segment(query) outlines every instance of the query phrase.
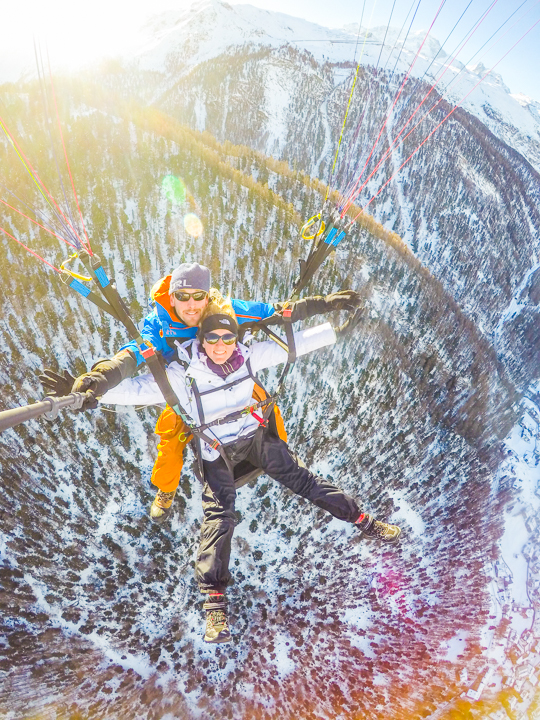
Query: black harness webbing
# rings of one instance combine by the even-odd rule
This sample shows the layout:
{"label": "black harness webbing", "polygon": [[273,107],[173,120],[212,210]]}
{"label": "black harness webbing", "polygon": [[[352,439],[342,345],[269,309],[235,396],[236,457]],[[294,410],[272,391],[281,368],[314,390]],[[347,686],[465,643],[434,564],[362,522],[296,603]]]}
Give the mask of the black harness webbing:
{"label": "black harness webbing", "polygon": [[[211,447],[219,452],[230,472],[234,474],[234,468],[227,454],[227,446],[219,442],[217,438],[210,438],[203,432],[215,426],[222,425],[233,422],[251,413],[259,423],[259,429],[266,427],[271,413],[274,408],[277,395],[270,396],[259,379],[253,372],[249,357],[245,364],[248,375],[221,386],[200,392],[194,379],[190,387],[193,392],[201,425],[190,427],[191,432],[197,440],[196,447],[196,452],[198,467],[201,478],[205,477],[202,461],[202,450],[201,441],[205,442]],[[208,423],[204,423],[205,417],[202,402],[202,396],[221,391],[227,390],[250,379],[263,389],[268,397],[261,401],[247,406],[243,409],[232,413]],[[260,419],[254,414],[255,410],[265,408]],[[250,438],[249,437],[237,439],[239,440]],[[234,440],[231,446],[238,441]]]}
{"label": "black harness webbing", "polygon": [[147,364],[166,402],[183,420],[189,428],[193,422],[181,406],[178,399],[171,386],[165,369],[162,365],[152,345],[142,338],[125,305],[114,283],[109,280],[102,266],[100,258],[96,255],[91,256],[87,253],[80,251],[79,257],[104,296],[107,303],[98,303],[91,297],[92,293],[85,295],[93,302],[117,319],[123,324],[131,338],[137,342],[139,349]]}
{"label": "black harness webbing", "polygon": [[300,274],[294,285],[291,300],[297,300],[301,291],[310,281],[318,269],[330,254],[346,236],[346,230],[342,230],[342,224],[339,213],[335,213],[322,235],[318,240],[316,232],[307,260],[300,260]]}

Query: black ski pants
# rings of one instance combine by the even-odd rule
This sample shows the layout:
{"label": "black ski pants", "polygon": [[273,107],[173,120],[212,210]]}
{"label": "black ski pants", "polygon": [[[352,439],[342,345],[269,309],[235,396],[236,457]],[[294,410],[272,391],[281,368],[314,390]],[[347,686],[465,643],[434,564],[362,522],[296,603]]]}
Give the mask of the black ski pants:
{"label": "black ski pants", "polygon": [[[203,461],[204,473],[204,484],[202,498],[204,516],[196,565],[196,578],[201,592],[224,592],[230,579],[229,566],[232,539],[235,523],[235,501],[236,491],[234,479],[222,457],[214,461]],[[324,479],[315,475],[307,469],[300,466],[291,454],[286,443],[266,429],[258,432],[246,457],[254,465],[295,493],[305,498],[339,519],[354,523],[360,517],[361,509],[355,500]]]}

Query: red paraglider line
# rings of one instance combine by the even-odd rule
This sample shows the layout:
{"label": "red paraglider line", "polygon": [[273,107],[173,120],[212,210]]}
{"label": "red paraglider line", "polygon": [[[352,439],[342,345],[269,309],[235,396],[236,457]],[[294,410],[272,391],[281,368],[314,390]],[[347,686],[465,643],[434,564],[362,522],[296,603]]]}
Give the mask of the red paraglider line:
{"label": "red paraglider line", "polygon": [[81,244],[84,248],[84,244],[73,226],[64,214],[45,185],[17,142],[1,117],[0,118],[0,124],[6,134],[12,143],[23,164],[34,181],[45,200],[49,202],[42,191],[44,191],[53,204]]}
{"label": "red paraglider line", "polygon": [[4,228],[0,227],[0,231],[4,233],[8,236],[14,240],[26,250],[33,255],[39,259],[51,268],[57,272],[61,274],[61,270],[57,268],[34,251],[32,250],[19,240],[8,232]]}
{"label": "red paraglider line", "polygon": [[8,203],[4,200],[0,198],[0,202],[29,220],[36,225],[40,227],[50,234],[61,240],[76,250],[79,250],[76,246],[64,238],[35,220],[18,209]]}
{"label": "red paraglider line", "polygon": [[397,170],[368,202],[355,217],[351,222],[351,226],[371,203],[411,159],[438,129],[455,111],[463,102],[478,86],[523,39],[540,23],[540,18],[519,39],[503,56],[473,87],[452,109],[402,164]]}
{"label": "red paraglider line", "polygon": [[[457,57],[483,22],[498,0],[494,0],[490,6],[465,39],[450,61],[446,64],[444,69],[440,75],[432,85],[427,93],[392,142],[388,149],[381,158],[374,169],[359,188],[350,194],[342,210],[341,217],[345,215],[350,206],[360,194],[367,184],[383,163],[391,154],[402,134],[418,112],[422,106],[450,68]],[[438,101],[420,121],[421,123],[436,106]]]}
{"label": "red paraglider line", "polygon": [[[363,174],[375,150],[381,136],[387,124],[393,110],[397,103],[412,70],[427,39],[436,20],[446,0],[442,0],[442,1],[432,22],[411,64],[395,98],[372,148],[362,170],[356,183],[351,193],[350,198],[352,198]],[[348,206],[352,200],[347,199]]]}
{"label": "red paraglider line", "polygon": [[[87,245],[85,248],[90,255],[93,255],[84,222],[82,213],[80,209],[78,198],[75,188],[68,157],[59,116],[55,91],[50,63],[50,60],[48,59],[50,79],[56,115],[66,163],[74,196],[79,214],[84,234],[87,241]],[[81,239],[81,243],[84,245]]]}

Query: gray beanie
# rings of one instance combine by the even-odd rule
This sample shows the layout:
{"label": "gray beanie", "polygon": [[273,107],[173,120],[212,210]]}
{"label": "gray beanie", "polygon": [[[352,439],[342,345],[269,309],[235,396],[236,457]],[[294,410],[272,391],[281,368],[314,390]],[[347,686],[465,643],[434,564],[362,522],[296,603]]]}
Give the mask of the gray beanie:
{"label": "gray beanie", "polygon": [[210,272],[208,268],[197,263],[183,263],[173,271],[170,283],[169,294],[185,289],[199,289],[208,292],[210,289]]}

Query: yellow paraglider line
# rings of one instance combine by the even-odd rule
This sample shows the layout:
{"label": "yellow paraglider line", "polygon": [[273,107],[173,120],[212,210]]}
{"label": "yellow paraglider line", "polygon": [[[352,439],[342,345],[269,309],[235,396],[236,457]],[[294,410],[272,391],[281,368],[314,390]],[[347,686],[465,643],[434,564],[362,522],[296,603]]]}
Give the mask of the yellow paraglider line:
{"label": "yellow paraglider line", "polygon": [[51,208],[52,206],[42,189],[42,188],[32,172],[26,163],[23,156],[19,150],[17,145],[11,136],[9,132],[0,118],[0,126],[4,132],[6,136],[11,143],[21,162],[29,174],[33,181],[36,185],[39,191]]}
{"label": "yellow paraglider line", "polygon": [[[369,32],[367,27],[364,39],[354,78],[349,97],[340,134],[328,185],[324,201],[325,204],[328,198],[333,177],[345,129],[346,123],[356,84],[367,39]],[[370,19],[370,25],[375,8],[377,4],[377,0],[375,0]]]}

